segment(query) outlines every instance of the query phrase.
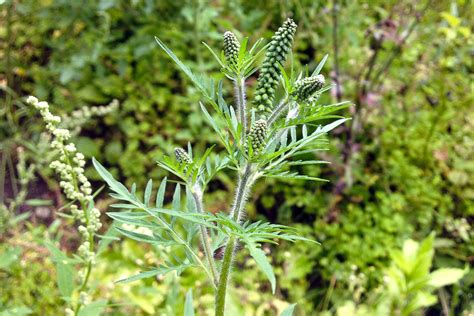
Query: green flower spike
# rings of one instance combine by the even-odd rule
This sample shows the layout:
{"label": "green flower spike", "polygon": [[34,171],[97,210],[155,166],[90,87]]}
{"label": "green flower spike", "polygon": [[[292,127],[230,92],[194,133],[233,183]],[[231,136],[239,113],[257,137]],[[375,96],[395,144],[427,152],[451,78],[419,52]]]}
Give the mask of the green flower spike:
{"label": "green flower spike", "polygon": [[263,148],[265,147],[265,143],[267,131],[267,124],[266,120],[262,119],[259,119],[259,120],[255,122],[250,131],[249,134],[247,148],[251,145],[253,149],[254,155],[258,155]]}
{"label": "green flower spike", "polygon": [[192,163],[192,159],[190,158],[188,154],[184,149],[180,148],[175,148],[174,153],[175,151],[176,160],[180,163],[184,163],[182,164],[188,165]]}
{"label": "green flower spike", "polygon": [[313,76],[304,78],[296,81],[295,86],[295,92],[294,90],[293,95],[298,102],[307,102],[316,92],[322,88],[325,82],[325,79],[323,75]]}
{"label": "green flower spike", "polygon": [[226,32],[225,32],[223,37],[224,39],[224,54],[226,58],[228,65],[236,67],[238,63],[238,56],[240,48],[240,44],[237,38],[234,33],[228,31]]}
{"label": "green flower spike", "polygon": [[275,91],[279,81],[280,70],[279,65],[285,62],[287,53],[290,51],[293,39],[297,26],[292,19],[288,18],[273,36],[268,49],[266,53],[265,58],[257,83],[255,98],[255,104],[260,118],[265,118],[272,112],[273,106],[273,102]]}

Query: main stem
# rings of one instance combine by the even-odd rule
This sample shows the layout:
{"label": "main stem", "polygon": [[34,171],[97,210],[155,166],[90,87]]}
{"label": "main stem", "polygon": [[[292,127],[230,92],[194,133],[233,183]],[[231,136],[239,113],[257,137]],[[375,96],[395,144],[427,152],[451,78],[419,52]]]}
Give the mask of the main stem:
{"label": "main stem", "polygon": [[[203,225],[199,225],[201,234],[201,240],[206,258],[210,267],[211,272],[213,279],[213,283],[217,285],[218,279],[218,274],[213,257],[212,249],[211,248],[209,235],[207,229]],[[198,213],[204,213],[201,188],[198,186],[192,189],[192,194],[193,198],[194,198]]]}
{"label": "main stem", "polygon": [[237,114],[238,118],[242,125],[242,140],[246,139],[247,122],[246,113],[246,102],[245,83],[245,79],[240,77],[239,77],[235,79],[234,84],[236,102],[237,110]]}
{"label": "main stem", "polygon": [[[227,243],[224,254],[219,280],[215,303],[215,316],[224,316],[227,287],[230,276],[231,267],[235,248],[238,241],[235,237],[230,237]],[[250,163],[247,163],[242,174],[239,177],[238,184],[234,201],[230,215],[235,221],[239,222],[245,207],[246,202],[246,198],[255,180],[255,174]]]}
{"label": "main stem", "polygon": [[216,305],[215,316],[224,316],[226,295],[228,281],[230,274],[231,267],[233,256],[234,250],[236,245],[236,241],[235,237],[231,237],[228,241],[224,254],[219,281],[216,297]]}

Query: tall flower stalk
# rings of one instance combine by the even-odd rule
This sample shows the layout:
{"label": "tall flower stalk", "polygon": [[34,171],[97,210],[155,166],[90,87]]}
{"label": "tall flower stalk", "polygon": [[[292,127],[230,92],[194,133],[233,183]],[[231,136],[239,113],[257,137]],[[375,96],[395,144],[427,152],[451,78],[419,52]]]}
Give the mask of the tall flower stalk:
{"label": "tall flower stalk", "polygon": [[231,75],[228,77],[233,81],[235,98],[237,111],[237,116],[242,126],[242,136],[241,140],[245,140],[247,125],[247,109],[245,73],[243,71],[242,64],[239,60],[239,55],[241,48],[240,43],[236,36],[233,32],[228,31],[223,34],[223,47],[225,58],[225,67],[229,68]]}
{"label": "tall flower stalk", "polygon": [[255,104],[260,117],[264,118],[271,114],[274,106],[273,103],[276,89],[280,80],[281,71],[280,66],[285,62],[287,55],[291,49],[293,39],[297,26],[295,22],[291,19],[287,19],[277,31],[270,42],[258,80],[255,97]]}
{"label": "tall flower stalk", "polygon": [[85,158],[83,154],[78,152],[74,143],[70,142],[71,134],[68,129],[60,128],[61,118],[51,113],[48,102],[43,101],[39,102],[37,98],[31,96],[27,98],[27,102],[39,111],[45,123],[47,130],[52,137],[51,146],[57,153],[57,159],[51,162],[50,167],[57,173],[60,178],[60,185],[65,195],[71,202],[69,209],[72,216],[80,225],[77,228],[82,238],[80,245],[77,252],[81,259],[80,263],[81,267],[79,271],[79,284],[76,288],[77,292],[77,298],[69,300],[70,305],[66,310],[66,315],[77,315],[82,307],[90,303],[89,282],[92,270],[95,263],[95,235],[102,225],[100,221],[100,211],[94,207],[94,200],[92,194],[91,184],[84,174]]}

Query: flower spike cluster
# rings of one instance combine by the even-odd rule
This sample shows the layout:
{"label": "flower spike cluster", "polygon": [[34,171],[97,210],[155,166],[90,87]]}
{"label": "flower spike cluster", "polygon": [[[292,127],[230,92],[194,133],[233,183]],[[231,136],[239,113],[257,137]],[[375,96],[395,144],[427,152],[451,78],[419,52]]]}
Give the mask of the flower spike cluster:
{"label": "flower spike cluster", "polygon": [[238,63],[238,56],[240,48],[240,44],[237,38],[234,33],[228,31],[226,32],[225,32],[223,36],[224,42],[224,54],[226,58],[227,63],[231,66],[236,67]]}
{"label": "flower spike cluster", "polygon": [[252,146],[253,151],[255,155],[256,155],[260,154],[261,150],[265,147],[265,143],[267,131],[267,124],[266,120],[260,119],[259,120],[255,122],[250,131],[248,139],[249,141],[248,147]]}
{"label": "flower spike cluster", "polygon": [[78,152],[74,143],[67,143],[71,136],[70,132],[67,129],[59,128],[59,123],[61,122],[61,118],[52,114],[49,109],[49,104],[45,101],[40,102],[34,97],[30,96],[26,101],[39,110],[42,117],[45,122],[48,132],[53,136],[53,140],[50,145],[59,152],[59,159],[51,162],[50,167],[55,170],[61,179],[60,185],[68,199],[73,200],[77,200],[85,202],[92,200],[92,192],[91,185],[84,174],[84,168],[85,162],[83,154]]}
{"label": "flower spike cluster", "polygon": [[190,158],[188,154],[184,149],[180,148],[175,148],[175,151],[174,149],[176,159],[178,162],[183,164],[188,165],[192,163],[192,159]]}
{"label": "flower spike cluster", "polygon": [[[79,221],[82,224],[77,228],[83,240],[78,249],[78,253],[85,263],[85,265],[79,273],[83,286],[80,295],[80,305],[87,305],[88,297],[88,293],[84,291],[84,287],[87,283],[91,268],[95,263],[94,240],[94,235],[101,227],[100,217],[101,213],[97,208],[89,207],[93,200],[91,185],[84,173],[85,159],[84,155],[76,150],[76,146],[68,141],[71,137],[69,130],[58,127],[61,122],[61,118],[52,114],[49,109],[49,104],[34,97],[30,96],[26,101],[38,110],[46,124],[46,128],[53,138],[51,145],[58,153],[58,159],[51,162],[50,167],[61,177],[60,186],[68,199],[72,201],[76,201],[79,203],[70,205],[70,210],[75,220]],[[68,308],[66,314],[75,315],[73,311]]]}
{"label": "flower spike cluster", "polygon": [[295,86],[295,90],[293,95],[298,102],[306,102],[318,91],[322,88],[325,82],[325,79],[323,75],[313,76],[304,78],[296,81]]}
{"label": "flower spike cluster", "polygon": [[93,116],[104,116],[117,110],[119,106],[119,101],[115,99],[107,105],[99,106],[88,107],[90,106],[84,106],[79,109],[75,110],[69,114],[62,116],[61,123],[62,127],[70,130],[73,135],[77,135],[81,131],[81,127]]}
{"label": "flower spike cluster", "polygon": [[297,25],[292,19],[288,18],[273,36],[266,54],[264,62],[258,79],[255,97],[255,103],[258,113],[261,118],[266,118],[271,112],[273,108],[273,102],[275,91],[279,81],[280,69],[280,64],[283,64],[286,59],[286,55],[291,49],[293,38],[296,31]]}

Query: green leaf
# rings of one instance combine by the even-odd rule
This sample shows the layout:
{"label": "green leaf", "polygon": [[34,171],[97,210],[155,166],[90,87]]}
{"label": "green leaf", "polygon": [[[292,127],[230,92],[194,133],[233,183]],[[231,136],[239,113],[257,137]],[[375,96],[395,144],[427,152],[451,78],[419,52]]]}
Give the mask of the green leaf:
{"label": "green leaf", "polygon": [[61,261],[67,259],[68,259],[67,255],[61,251],[58,247],[51,242],[49,241],[45,241],[44,243],[45,247],[49,250],[52,256],[53,261]]}
{"label": "green leaf", "polygon": [[201,109],[209,123],[211,124],[211,126],[220,137],[224,144],[226,143],[224,140],[224,136],[221,131],[221,130],[217,125],[215,121],[209,113],[203,104],[200,101],[199,105],[200,104]]}
{"label": "green leaf", "polygon": [[13,247],[15,248],[10,248],[5,251],[5,253],[1,254],[0,255],[0,269],[6,269],[10,267],[14,262],[18,262],[19,256],[22,252],[20,247]]}
{"label": "green leaf", "polygon": [[119,182],[115,180],[111,174],[94,158],[92,158],[93,164],[95,168],[99,174],[103,179],[109,185],[110,189],[117,193],[123,199],[129,200],[133,200],[133,197],[125,186]]}
{"label": "green leaf", "polygon": [[181,191],[180,184],[177,184],[173,196],[172,202],[173,210],[176,211],[180,211],[181,209]]}
{"label": "green leaf", "polygon": [[186,297],[184,309],[184,316],[194,316],[193,301],[192,293],[192,289],[189,289],[186,295]]}
{"label": "green leaf", "polygon": [[281,316],[292,316],[295,308],[296,306],[296,304],[292,304],[288,306],[280,315]]}
{"label": "green leaf", "polygon": [[430,306],[436,303],[437,301],[437,297],[429,293],[420,291],[415,294],[415,295],[411,301],[404,307],[401,313],[402,316],[407,316],[411,315],[416,311],[421,308]]}
{"label": "green leaf", "polygon": [[97,316],[101,315],[107,306],[107,300],[100,300],[89,303],[85,306],[79,311],[78,316]]}
{"label": "green leaf", "polygon": [[126,283],[131,282],[142,279],[147,278],[149,278],[157,275],[162,274],[162,271],[158,269],[154,270],[148,271],[145,271],[133,276],[115,281],[115,283]]}
{"label": "green leaf", "polygon": [[433,287],[437,288],[456,283],[467,273],[467,270],[454,268],[441,268],[436,270],[429,275],[429,279],[428,284]]}
{"label": "green leaf", "polygon": [[152,190],[152,179],[150,179],[147,184],[146,187],[144,194],[144,204],[147,206],[149,206],[149,201],[151,196]]}
{"label": "green leaf", "polygon": [[326,133],[327,133],[345,122],[351,119],[347,118],[342,118],[324,126],[323,127],[321,131],[321,132]]}
{"label": "green leaf", "polygon": [[25,306],[16,306],[18,307],[7,308],[7,309],[0,312],[0,316],[18,316],[29,315],[33,313],[33,311],[29,308]]}
{"label": "green leaf", "polygon": [[56,263],[57,277],[57,282],[59,290],[61,294],[64,298],[69,298],[74,290],[74,271],[73,266],[60,261]]}
{"label": "green leaf", "polygon": [[264,252],[253,243],[248,241],[247,240],[246,245],[247,249],[249,250],[250,254],[254,259],[259,267],[268,279],[270,281],[272,289],[272,293],[274,294],[276,289],[276,280],[272,267],[266,257]]}
{"label": "green leaf", "polygon": [[153,244],[157,242],[157,240],[152,236],[139,233],[127,230],[119,227],[115,227],[115,229],[125,236],[134,240],[147,243],[151,243]]}
{"label": "green leaf", "polygon": [[100,240],[98,244],[97,253],[99,255],[106,250],[109,244],[114,240],[120,240],[120,238],[116,237],[119,235],[116,229],[115,228],[115,223],[113,223],[103,235],[96,234],[96,236],[100,238]]}
{"label": "green leaf", "polygon": [[13,217],[9,220],[9,224],[12,226],[14,226],[23,221],[29,218],[31,214],[31,212],[26,212],[24,213],[23,213]]}
{"label": "green leaf", "polygon": [[156,228],[159,227],[157,224],[149,220],[150,214],[149,214],[145,212],[141,212],[135,211],[137,212],[107,212],[106,214],[113,219],[120,223],[136,225],[142,227]]}
{"label": "green leaf", "polygon": [[166,190],[166,186],[167,178],[165,177],[160,184],[157,194],[156,199],[156,203],[155,203],[157,208],[163,208],[164,196]]}
{"label": "green leaf", "polygon": [[53,205],[53,201],[52,200],[40,199],[29,199],[25,201],[25,204],[31,206],[48,206]]}
{"label": "green leaf", "polygon": [[155,36],[155,39],[158,44],[168,55],[198,88],[200,89],[203,94],[207,99],[212,100],[213,93],[212,92],[214,85],[211,79],[207,84],[202,76],[197,76],[169,49],[159,38]]}
{"label": "green leaf", "polygon": [[311,76],[315,76],[319,74],[325,63],[328,57],[328,54],[326,54],[320,62],[314,71]]}
{"label": "green leaf", "polygon": [[115,281],[115,283],[126,283],[142,279],[147,278],[153,277],[157,275],[162,275],[167,273],[171,271],[176,271],[180,273],[187,268],[193,266],[190,264],[179,264],[181,265],[172,266],[166,267],[168,266],[161,266],[153,270],[142,272],[136,275],[126,278]]}
{"label": "green leaf", "polygon": [[226,66],[225,64],[217,54],[218,53],[215,53],[213,49],[209,46],[208,45],[207,43],[203,42],[202,42],[205,47],[209,50],[216,60],[220,65],[222,68],[226,68]]}

